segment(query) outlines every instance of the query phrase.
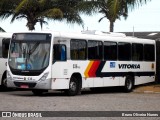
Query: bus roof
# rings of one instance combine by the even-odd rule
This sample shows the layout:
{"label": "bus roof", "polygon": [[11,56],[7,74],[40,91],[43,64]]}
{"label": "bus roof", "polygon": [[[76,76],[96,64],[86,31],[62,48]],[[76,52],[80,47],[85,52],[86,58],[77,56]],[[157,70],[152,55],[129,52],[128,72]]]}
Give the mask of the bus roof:
{"label": "bus roof", "polygon": [[0,37],[5,38],[11,38],[13,33],[0,32]]}
{"label": "bus roof", "polygon": [[33,31],[35,32],[21,32],[24,33],[49,33],[53,35],[55,37],[62,38],[62,39],[66,38],[79,39],[92,40],[107,41],[123,42],[130,42],[135,43],[133,42],[140,43],[147,43],[154,44],[155,42],[155,40],[148,39],[144,39],[130,36],[126,36],[125,34],[121,33],[115,33],[94,31],[87,32],[81,31],[83,32],[68,32],[52,31],[45,31],[37,32]]}

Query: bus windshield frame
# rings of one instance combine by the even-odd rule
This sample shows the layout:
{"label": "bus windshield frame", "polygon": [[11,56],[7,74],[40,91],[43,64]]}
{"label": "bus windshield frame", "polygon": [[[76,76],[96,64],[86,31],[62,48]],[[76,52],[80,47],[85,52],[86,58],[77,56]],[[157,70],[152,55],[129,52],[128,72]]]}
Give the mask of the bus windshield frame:
{"label": "bus windshield frame", "polygon": [[32,76],[40,75],[49,65],[50,57],[51,39],[51,34],[47,34],[27,33],[18,33],[13,35],[10,46],[8,63],[11,70],[13,74],[20,75],[27,75],[25,76],[34,75]]}

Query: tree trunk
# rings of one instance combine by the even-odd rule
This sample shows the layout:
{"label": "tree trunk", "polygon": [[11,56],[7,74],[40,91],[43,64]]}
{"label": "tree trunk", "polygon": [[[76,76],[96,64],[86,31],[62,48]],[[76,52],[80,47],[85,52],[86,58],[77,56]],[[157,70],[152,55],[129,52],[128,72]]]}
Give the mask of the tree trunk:
{"label": "tree trunk", "polygon": [[27,26],[30,31],[35,30],[35,26],[34,28],[35,24],[31,22],[28,22],[26,26]]}
{"label": "tree trunk", "polygon": [[114,30],[114,22],[112,21],[110,21],[110,32],[113,32]]}
{"label": "tree trunk", "polygon": [[35,30],[36,21],[32,19],[27,19],[27,23],[26,26],[28,27],[29,31]]}

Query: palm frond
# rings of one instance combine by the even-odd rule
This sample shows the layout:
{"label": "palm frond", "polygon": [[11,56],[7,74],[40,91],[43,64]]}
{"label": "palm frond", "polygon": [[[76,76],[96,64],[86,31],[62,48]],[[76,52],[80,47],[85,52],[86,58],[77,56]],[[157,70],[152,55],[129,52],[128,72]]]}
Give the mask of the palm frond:
{"label": "palm frond", "polygon": [[97,21],[100,22],[105,18],[107,17],[105,16],[101,18]]}
{"label": "palm frond", "polygon": [[43,25],[43,24],[47,24],[48,26],[48,24],[45,20],[44,22],[44,18],[41,18],[37,21],[40,22],[41,29],[42,31]]}
{"label": "palm frond", "polygon": [[16,12],[14,13],[20,12],[18,11],[22,10],[22,7],[23,9],[26,3],[27,5],[28,0],[22,0],[19,4],[14,11]]}
{"label": "palm frond", "polygon": [[42,15],[45,17],[52,19],[61,19],[63,17],[63,13],[60,9],[54,8],[53,9],[49,9],[49,10],[43,12]]}
{"label": "palm frond", "polygon": [[7,32],[5,30],[0,27],[0,32]]}

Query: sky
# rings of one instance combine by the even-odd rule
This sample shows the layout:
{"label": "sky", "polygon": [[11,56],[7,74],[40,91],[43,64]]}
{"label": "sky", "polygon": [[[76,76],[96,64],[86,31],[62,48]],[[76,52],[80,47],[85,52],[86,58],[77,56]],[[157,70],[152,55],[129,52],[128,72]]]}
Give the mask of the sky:
{"label": "sky", "polygon": [[[144,5],[140,6],[129,12],[128,17],[126,20],[123,18],[119,19],[121,20],[116,20],[114,27],[114,32],[139,32],[156,31],[160,31],[160,0],[152,0],[148,2],[146,3],[148,4],[142,4]],[[83,27],[76,24],[66,24],[66,22],[48,21],[48,25],[43,25],[43,31],[48,30],[56,31],[71,32],[79,32],[83,30],[95,30],[109,32],[109,20],[107,19],[103,19],[99,24],[98,20],[104,15],[100,14],[94,14],[93,16],[89,16],[83,15],[81,16],[84,22],[84,29]],[[16,22],[10,23],[10,19],[11,20],[9,17],[8,19],[0,21],[0,27],[1,27],[7,32],[21,32],[28,31],[28,27],[27,29],[26,24],[27,21],[25,19],[19,20],[14,21]],[[35,27],[35,31],[41,31],[41,29],[39,23],[37,23]]]}

